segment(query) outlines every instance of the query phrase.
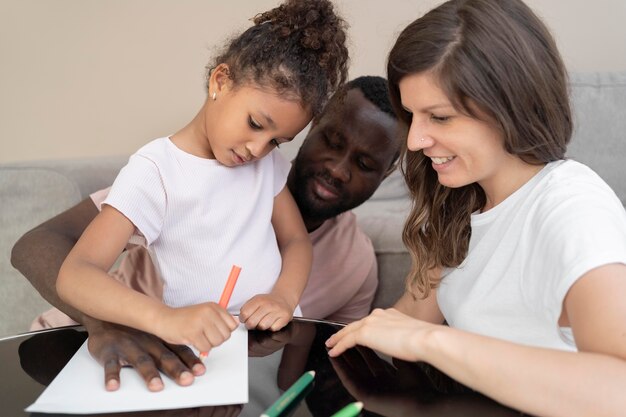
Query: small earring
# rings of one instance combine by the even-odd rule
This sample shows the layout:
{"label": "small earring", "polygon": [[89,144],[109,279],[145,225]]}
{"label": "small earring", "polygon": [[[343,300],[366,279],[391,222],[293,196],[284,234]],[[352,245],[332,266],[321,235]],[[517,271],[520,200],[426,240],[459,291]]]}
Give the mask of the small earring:
{"label": "small earring", "polygon": [[216,96],[217,96],[216,92],[213,92],[212,96],[212,100],[214,101],[216,100]]}
{"label": "small earring", "polygon": [[423,142],[425,140],[423,136],[420,140],[420,142]]}

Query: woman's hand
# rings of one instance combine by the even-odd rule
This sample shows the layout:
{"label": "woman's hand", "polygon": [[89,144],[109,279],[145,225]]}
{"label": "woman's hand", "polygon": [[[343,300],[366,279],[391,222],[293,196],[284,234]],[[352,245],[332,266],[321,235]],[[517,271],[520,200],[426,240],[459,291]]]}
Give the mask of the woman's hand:
{"label": "woman's hand", "polygon": [[154,321],[154,334],[169,343],[190,345],[202,352],[209,352],[211,348],[220,345],[229,338],[231,334],[238,326],[237,320],[218,304],[210,302],[185,307],[175,308],[164,306],[158,312]]}
{"label": "woman's hand", "polygon": [[292,320],[294,308],[286,299],[275,293],[263,294],[256,295],[246,302],[241,308],[239,317],[241,322],[249,329],[254,329],[278,331],[288,324]]}
{"label": "woman's hand", "polygon": [[365,346],[396,358],[411,361],[425,360],[422,353],[421,347],[436,325],[415,319],[390,307],[388,310],[376,309],[368,316],[356,322],[351,323],[329,338],[326,342],[326,346],[330,348],[329,355],[334,358],[347,350],[357,345]]}

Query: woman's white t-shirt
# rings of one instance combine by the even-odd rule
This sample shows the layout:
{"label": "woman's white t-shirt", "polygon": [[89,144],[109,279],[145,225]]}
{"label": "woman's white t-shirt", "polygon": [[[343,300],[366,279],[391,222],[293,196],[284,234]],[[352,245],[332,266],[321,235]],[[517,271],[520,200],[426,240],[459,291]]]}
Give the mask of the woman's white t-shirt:
{"label": "woman's white t-shirt", "polygon": [[594,268],[611,263],[626,263],[626,213],[622,204],[610,187],[590,168],[571,160],[560,161],[548,164],[527,183],[497,206],[483,213],[473,214],[471,220],[471,236],[468,255],[459,267],[445,270],[437,295],[438,304],[449,326],[526,345],[572,350],[576,347],[569,328],[559,328],[558,323],[565,296],[575,281]]}

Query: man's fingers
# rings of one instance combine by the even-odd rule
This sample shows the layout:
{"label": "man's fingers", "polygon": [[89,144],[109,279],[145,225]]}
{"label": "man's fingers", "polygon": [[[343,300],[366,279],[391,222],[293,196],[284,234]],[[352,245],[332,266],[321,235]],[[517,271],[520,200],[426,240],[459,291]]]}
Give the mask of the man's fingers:
{"label": "man's fingers", "polygon": [[[187,346],[183,345],[179,345],[167,344],[166,346],[173,352],[177,355],[179,359],[183,364],[186,370],[191,370],[194,376],[198,376],[202,375],[207,371],[201,359]],[[177,380],[177,378],[173,378]]]}
{"label": "man's fingers", "polygon": [[137,371],[145,382],[150,391],[160,391],[164,387],[157,367],[151,356],[147,353],[138,349],[134,349],[127,356],[128,363]]}
{"label": "man's fingers", "polygon": [[120,362],[117,356],[112,355],[103,361],[104,372],[105,388],[108,391],[115,391],[119,389],[120,383],[120,371],[121,367]]}
{"label": "man's fingers", "polygon": [[178,384],[182,386],[187,386],[193,383],[194,377],[187,366],[184,364],[179,356],[171,350],[164,349],[156,359],[156,364],[163,373]]}

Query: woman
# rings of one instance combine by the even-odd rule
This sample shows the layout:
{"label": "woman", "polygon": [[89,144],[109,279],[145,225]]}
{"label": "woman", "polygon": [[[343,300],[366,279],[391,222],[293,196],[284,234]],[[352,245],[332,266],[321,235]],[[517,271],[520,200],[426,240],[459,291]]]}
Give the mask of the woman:
{"label": "woman", "polygon": [[626,291],[626,212],[612,190],[588,167],[564,158],[572,127],[565,69],[553,39],[542,22],[519,0],[450,0],[409,25],[400,35],[388,58],[388,74],[394,108],[409,127],[404,174],[414,202],[402,236],[414,260],[405,293],[392,310],[375,310],[369,317],[345,327],[327,341],[332,357],[357,344],[364,345],[405,360],[429,362],[457,380],[509,406],[537,415],[623,415],[626,409],[626,304],[622,299]]}

